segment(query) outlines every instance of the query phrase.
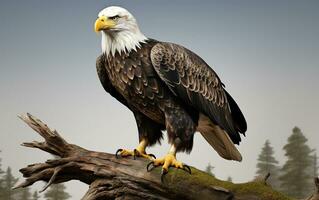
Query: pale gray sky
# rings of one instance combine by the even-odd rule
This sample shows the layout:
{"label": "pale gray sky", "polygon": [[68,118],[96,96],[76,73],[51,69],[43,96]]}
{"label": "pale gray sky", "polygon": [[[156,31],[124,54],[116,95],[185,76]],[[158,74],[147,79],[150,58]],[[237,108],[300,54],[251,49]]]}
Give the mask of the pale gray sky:
{"label": "pale gray sky", "polygon": [[[244,159],[241,163],[232,162],[221,159],[200,135],[196,135],[193,151],[190,155],[179,154],[178,159],[203,170],[209,161],[215,167],[214,172],[221,180],[231,176],[235,182],[249,181],[254,177],[256,160],[262,146],[266,139],[270,140],[275,149],[276,155],[281,164],[285,161],[282,148],[293,127],[297,124],[309,139],[309,144],[313,149],[318,141],[319,85],[319,33],[318,18],[319,2],[315,0],[299,1],[286,0],[260,1],[249,0],[237,1],[201,1],[197,4],[192,1],[148,1],[144,0],[132,1],[41,1],[37,0],[23,1],[0,1],[0,132],[0,148],[4,166],[12,166],[16,176],[22,177],[17,170],[30,163],[43,161],[51,156],[41,151],[19,147],[19,143],[39,139],[36,133],[26,126],[15,116],[20,113],[29,112],[58,130],[68,141],[90,149],[109,152],[115,152],[119,147],[134,148],[137,143],[137,131],[133,116],[127,109],[104,92],[97,77],[95,69],[95,60],[100,52],[100,36],[93,32],[93,24],[99,11],[108,5],[120,5],[132,12],[139,22],[141,30],[146,36],[164,41],[169,41],[183,45],[195,52],[207,61],[219,75],[229,91],[241,107],[246,117],[248,124],[247,136],[239,147]],[[78,200],[86,190],[86,186],[72,182],[66,185],[73,198]],[[167,152],[168,146],[165,139],[161,145],[148,150],[159,157]]]}

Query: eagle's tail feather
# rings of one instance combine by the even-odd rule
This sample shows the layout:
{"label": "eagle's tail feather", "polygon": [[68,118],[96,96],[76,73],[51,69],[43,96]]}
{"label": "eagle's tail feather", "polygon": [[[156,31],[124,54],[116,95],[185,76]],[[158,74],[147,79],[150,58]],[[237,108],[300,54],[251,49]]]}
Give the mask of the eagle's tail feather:
{"label": "eagle's tail feather", "polygon": [[208,117],[203,114],[200,114],[199,122],[198,125],[197,129],[203,136],[206,140],[217,152],[220,156],[226,159],[231,160],[241,161],[242,157],[240,153],[237,149],[232,141],[229,137],[227,133],[218,126],[213,123]]}

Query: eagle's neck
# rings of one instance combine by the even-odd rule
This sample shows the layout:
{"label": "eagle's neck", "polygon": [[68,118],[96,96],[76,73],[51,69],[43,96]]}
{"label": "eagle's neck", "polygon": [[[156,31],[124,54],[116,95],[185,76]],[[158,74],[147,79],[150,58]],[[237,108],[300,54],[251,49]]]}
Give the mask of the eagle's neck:
{"label": "eagle's neck", "polygon": [[124,30],[125,31],[113,32],[102,32],[102,50],[107,56],[112,55],[113,57],[117,51],[120,55],[123,51],[123,53],[128,53],[133,50],[137,51],[136,50],[141,47],[141,43],[143,43],[148,39],[138,30],[134,31]]}

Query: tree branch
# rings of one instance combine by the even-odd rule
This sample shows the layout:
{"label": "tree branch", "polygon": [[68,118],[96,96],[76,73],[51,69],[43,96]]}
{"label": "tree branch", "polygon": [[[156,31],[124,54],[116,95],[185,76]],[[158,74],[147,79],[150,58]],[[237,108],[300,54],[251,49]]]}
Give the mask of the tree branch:
{"label": "tree branch", "polygon": [[146,166],[149,161],[144,159],[139,158],[135,160],[130,158],[124,158],[118,159],[112,154],[100,152],[90,151],[76,145],[68,143],[60,136],[56,130],[52,130],[45,124],[30,114],[27,114],[19,117],[44,138],[45,142],[37,142],[23,143],[22,145],[28,147],[37,148],[59,157],[60,158],[48,160],[44,163],[31,164],[20,170],[26,180],[15,188],[27,187],[38,181],[43,181],[47,182],[43,190],[47,189],[50,185],[65,182],[71,180],[78,180],[89,185],[89,189],[82,199],[87,200],[112,199],[164,199],[207,199],[230,200],[248,200],[263,199],[267,200],[284,199],[290,199],[275,191],[269,186],[265,185],[266,180],[250,182],[242,184],[232,184],[234,183],[219,180],[199,170],[192,168],[192,175],[189,174],[182,170],[172,169],[165,177],[164,182],[161,182],[160,173],[160,169],[157,168],[150,172],[146,172]]}

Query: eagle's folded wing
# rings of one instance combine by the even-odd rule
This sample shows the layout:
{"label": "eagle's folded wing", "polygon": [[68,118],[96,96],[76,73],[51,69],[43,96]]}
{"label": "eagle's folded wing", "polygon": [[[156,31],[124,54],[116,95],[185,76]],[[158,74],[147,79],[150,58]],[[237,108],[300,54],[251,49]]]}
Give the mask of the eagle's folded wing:
{"label": "eagle's folded wing", "polygon": [[180,98],[186,105],[194,107],[200,112],[206,115],[217,125],[224,129],[235,144],[239,144],[241,140],[239,133],[245,133],[247,126],[244,116],[235,102],[223,87],[223,85],[216,73],[197,55],[184,47],[175,44],[167,43],[159,43],[151,49],[151,59],[155,70],[159,76],[166,84],[174,94]]}

